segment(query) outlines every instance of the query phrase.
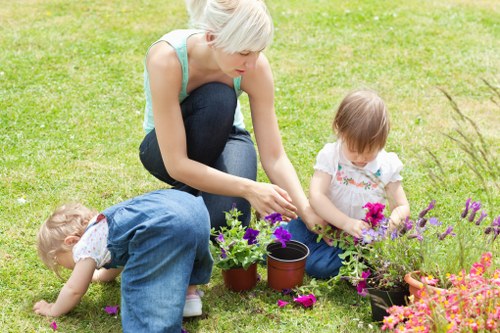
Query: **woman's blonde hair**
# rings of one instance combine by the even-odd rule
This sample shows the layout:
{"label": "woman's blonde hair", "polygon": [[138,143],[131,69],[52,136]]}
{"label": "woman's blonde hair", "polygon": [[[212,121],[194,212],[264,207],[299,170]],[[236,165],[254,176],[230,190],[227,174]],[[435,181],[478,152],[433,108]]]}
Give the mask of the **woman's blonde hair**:
{"label": "woman's blonde hair", "polygon": [[68,251],[72,248],[64,243],[65,238],[72,235],[79,236],[83,235],[85,229],[89,222],[97,213],[97,211],[92,210],[79,203],[69,203],[58,207],[46,221],[41,226],[37,236],[37,245],[38,255],[47,267],[55,272],[59,277],[59,266],[56,260],[56,254],[61,251]]}
{"label": "woman's blonde hair", "polygon": [[229,54],[247,51],[255,52],[264,50],[272,41],[274,30],[272,19],[265,4],[262,0],[186,0],[187,7],[190,17],[190,23],[193,27],[205,30],[215,36],[211,44]]}
{"label": "woman's blonde hair", "polygon": [[371,90],[357,90],[348,94],[342,101],[339,106],[332,125],[333,132],[336,132],[337,136],[345,142],[350,150],[362,153],[368,151],[381,150],[385,146],[390,129],[390,125],[386,107],[384,102],[377,93]]}

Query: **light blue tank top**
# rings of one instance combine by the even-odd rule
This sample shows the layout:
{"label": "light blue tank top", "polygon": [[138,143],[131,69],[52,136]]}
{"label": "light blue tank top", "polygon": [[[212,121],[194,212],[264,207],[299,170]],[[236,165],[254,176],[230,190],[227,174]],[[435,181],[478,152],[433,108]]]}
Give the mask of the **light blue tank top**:
{"label": "light blue tank top", "polygon": [[[150,46],[152,46],[161,41],[164,41],[170,44],[175,50],[181,64],[182,72],[182,87],[179,96],[179,104],[188,96],[187,89],[189,74],[187,51],[187,40],[191,35],[204,32],[201,30],[187,29],[185,30],[175,30],[168,33],[163,36],[157,41]],[[154,123],[152,105],[151,91],[149,81],[149,76],[145,65],[144,76],[144,88],[146,101],[143,127],[146,133],[148,133],[154,129]],[[243,129],[245,128],[244,123],[243,116],[241,112],[240,104],[238,100],[235,112],[233,126]],[[242,92],[240,87],[241,83],[241,76],[233,79],[234,88],[238,98]]]}

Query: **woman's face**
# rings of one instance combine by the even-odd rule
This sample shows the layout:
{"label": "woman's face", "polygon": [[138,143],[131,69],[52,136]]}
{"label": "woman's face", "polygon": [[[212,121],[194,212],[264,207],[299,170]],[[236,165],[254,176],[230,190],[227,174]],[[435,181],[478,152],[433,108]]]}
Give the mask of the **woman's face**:
{"label": "woman's face", "polygon": [[254,69],[257,61],[260,55],[260,52],[242,51],[244,52],[230,54],[223,51],[219,49],[215,48],[215,57],[218,64],[220,68],[224,73],[232,78],[238,77],[244,75],[248,71]]}
{"label": "woman's face", "polygon": [[348,145],[344,142],[342,144],[342,151],[345,157],[354,165],[358,167],[365,167],[367,164],[375,159],[380,151],[381,150],[377,149],[366,151],[360,153],[356,151],[349,149]]}

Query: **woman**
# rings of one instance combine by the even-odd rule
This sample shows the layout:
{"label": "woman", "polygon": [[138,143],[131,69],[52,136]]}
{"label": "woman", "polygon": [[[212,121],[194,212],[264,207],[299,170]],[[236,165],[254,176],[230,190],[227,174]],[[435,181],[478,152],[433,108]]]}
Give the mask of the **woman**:
{"label": "woman", "polygon": [[[242,222],[247,226],[250,220],[250,205],[262,216],[277,212],[288,218],[295,218],[298,213],[311,227],[315,224],[324,225],[324,221],[316,215],[310,206],[293,167],[286,154],[282,144],[274,108],[274,88],[271,68],[266,58],[261,52],[270,44],[273,34],[272,20],[264,3],[260,0],[187,0],[192,23],[200,30],[176,30],[168,33],[150,47],[146,57],[145,83],[146,105],[144,127],[147,134],[140,147],[141,160],[146,169],[156,177],[178,189],[202,195],[209,211],[212,227],[217,228],[225,224],[224,211],[229,211],[234,204],[243,213]],[[253,127],[262,165],[272,184],[256,182],[257,160],[254,144],[245,128],[237,99],[243,90],[249,97]]]}

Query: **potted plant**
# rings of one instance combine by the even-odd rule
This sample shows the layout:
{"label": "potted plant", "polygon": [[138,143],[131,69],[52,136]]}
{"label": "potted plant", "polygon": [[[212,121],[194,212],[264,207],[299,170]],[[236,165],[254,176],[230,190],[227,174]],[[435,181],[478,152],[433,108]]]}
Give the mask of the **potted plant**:
{"label": "potted plant", "polygon": [[243,226],[238,217],[242,214],[234,206],[230,211],[225,213],[227,226],[221,227],[219,231],[212,230],[211,234],[215,239],[210,243],[211,251],[213,255],[215,264],[217,267],[221,268],[225,285],[230,289],[236,291],[241,291],[251,289],[257,284],[257,264],[265,261],[265,257],[268,254],[267,247],[271,242],[284,242],[290,239],[289,233],[278,225],[281,220],[281,215],[275,213],[267,216],[263,219],[254,220],[252,224],[248,227]]}
{"label": "potted plant", "polygon": [[389,315],[383,321],[382,330],[396,332],[497,332],[500,327],[500,269],[496,268],[493,272],[492,261],[492,252],[482,254],[480,261],[473,264],[468,274],[464,269],[457,274],[451,274],[447,277],[450,287],[438,293],[424,293],[420,300],[406,306],[394,306],[388,309]]}
{"label": "potted plant", "polygon": [[[344,232],[330,229],[326,231],[326,236],[333,239],[333,245],[341,247],[343,251],[341,257],[343,264],[335,281],[346,280],[355,286],[359,294],[364,296],[369,295],[372,309],[372,317],[374,321],[381,321],[386,314],[386,309],[392,305],[405,305],[408,294],[408,286],[404,280],[405,274],[420,268],[423,262],[421,246],[424,239],[438,235],[440,222],[436,218],[425,219],[428,212],[434,208],[434,202],[431,202],[428,207],[421,211],[415,221],[409,218],[402,223],[398,229],[390,230],[389,222],[384,213],[385,205],[378,203],[369,203],[365,204],[366,214],[364,220],[370,224],[371,228],[364,231],[361,238],[356,239]],[[325,233],[320,234],[321,238]]]}
{"label": "potted plant", "polygon": [[[410,286],[410,292],[417,301],[421,292],[434,292],[438,289],[445,289],[451,286],[451,282],[446,278],[450,274],[455,274],[472,265],[481,254],[487,252],[498,252],[500,248],[496,240],[500,230],[500,216],[495,218],[489,223],[485,212],[481,211],[481,202],[473,201],[469,198],[466,202],[465,207],[459,218],[453,218],[447,223],[439,221],[437,225],[442,225],[440,232],[432,238],[427,237],[422,240],[419,245],[422,262],[417,271],[406,274],[405,280]],[[496,258],[496,266],[500,265],[498,258]]]}

